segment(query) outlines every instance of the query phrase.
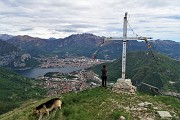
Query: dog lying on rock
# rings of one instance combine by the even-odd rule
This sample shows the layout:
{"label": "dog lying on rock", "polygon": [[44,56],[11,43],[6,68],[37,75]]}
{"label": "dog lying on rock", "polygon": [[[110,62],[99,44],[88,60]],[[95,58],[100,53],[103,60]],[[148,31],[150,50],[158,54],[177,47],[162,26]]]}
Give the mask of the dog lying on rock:
{"label": "dog lying on rock", "polygon": [[56,109],[57,111],[58,108],[61,109],[62,102],[59,98],[56,98],[52,99],[44,103],[43,103],[35,108],[33,112],[34,114],[39,115],[39,119],[37,120],[41,120],[41,119],[45,113],[46,114],[49,116],[49,112],[53,110],[54,109]]}

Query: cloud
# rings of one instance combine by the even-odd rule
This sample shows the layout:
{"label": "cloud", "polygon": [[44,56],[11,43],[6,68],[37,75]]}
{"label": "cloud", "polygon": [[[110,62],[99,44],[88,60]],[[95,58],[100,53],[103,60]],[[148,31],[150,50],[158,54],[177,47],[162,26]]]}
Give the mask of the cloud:
{"label": "cloud", "polygon": [[78,30],[70,28],[58,28],[56,29],[55,30],[55,31],[60,32],[64,32],[73,33],[78,32]]}
{"label": "cloud", "polygon": [[21,28],[18,30],[23,31],[32,31],[34,29],[29,27],[23,27],[25,28]]}
{"label": "cloud", "polygon": [[[156,39],[173,39],[177,41],[177,37],[180,41],[179,33],[180,35],[180,21],[179,23],[180,15],[180,4],[179,0],[155,0],[157,1],[149,0],[133,0],[129,1],[125,0],[76,0],[43,0],[39,1],[35,0],[2,0],[0,3],[0,33],[21,34],[28,34],[33,36],[46,38],[51,37],[66,37],[69,35],[76,33],[91,32],[94,34],[102,36],[122,36],[122,30],[124,13],[128,11],[128,19],[131,26],[134,31],[141,36],[148,36],[152,37]],[[128,36],[133,36],[132,32],[128,30]],[[160,32],[162,31],[170,31],[168,32]]]}
{"label": "cloud", "polygon": [[175,19],[179,20],[180,18],[180,16],[165,16],[167,17],[162,17],[164,18]]}

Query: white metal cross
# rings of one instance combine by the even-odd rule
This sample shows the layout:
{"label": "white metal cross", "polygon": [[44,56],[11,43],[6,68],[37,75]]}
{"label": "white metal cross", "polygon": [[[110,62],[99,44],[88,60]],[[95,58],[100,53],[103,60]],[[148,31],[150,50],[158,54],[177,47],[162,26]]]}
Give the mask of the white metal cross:
{"label": "white metal cross", "polygon": [[128,23],[127,18],[127,13],[128,15],[127,11],[125,14],[123,28],[123,37],[118,37],[120,38],[115,37],[105,38],[105,41],[112,40],[122,40],[123,42],[122,57],[122,79],[125,79],[126,65],[126,44],[127,40],[145,40],[147,43],[147,39],[153,39],[149,37],[127,37],[127,21]]}

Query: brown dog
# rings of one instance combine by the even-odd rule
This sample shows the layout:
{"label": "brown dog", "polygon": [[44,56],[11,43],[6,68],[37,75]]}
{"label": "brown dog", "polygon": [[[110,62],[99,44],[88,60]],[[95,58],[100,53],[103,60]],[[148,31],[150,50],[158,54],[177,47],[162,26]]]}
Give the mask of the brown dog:
{"label": "brown dog", "polygon": [[49,112],[53,110],[54,109],[59,109],[57,108],[61,109],[62,102],[59,98],[55,98],[53,99],[52,99],[44,103],[43,103],[35,108],[33,112],[35,114],[39,114],[39,119],[37,120],[41,120],[41,119],[45,113],[46,114],[49,115]]}

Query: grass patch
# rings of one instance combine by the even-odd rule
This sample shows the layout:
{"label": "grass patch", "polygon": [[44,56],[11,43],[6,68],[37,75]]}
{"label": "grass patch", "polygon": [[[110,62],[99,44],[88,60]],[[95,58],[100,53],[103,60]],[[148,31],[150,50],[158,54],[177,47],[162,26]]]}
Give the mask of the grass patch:
{"label": "grass patch", "polygon": [[[146,101],[151,103],[159,108],[159,110],[166,110],[170,112],[171,113],[173,113],[173,111],[178,114],[179,110],[179,106],[178,106],[180,101],[177,99],[169,97],[159,96],[156,97],[145,94],[138,93],[135,95],[119,94],[113,93],[110,89],[106,88],[99,87],[97,88],[89,89],[81,92],[75,93],[68,93],[61,96],[62,102],[63,100],[62,109],[60,110],[54,111],[50,113],[50,116],[46,117],[46,116],[42,119],[45,120],[54,120],[58,119],[65,120],[117,120],[120,116],[124,116],[127,120],[138,119],[138,114],[133,117],[133,112],[124,108],[128,107],[130,108],[133,106],[137,106],[138,103],[144,102]],[[4,114],[5,115],[0,116],[0,119],[5,120],[15,120],[13,119],[23,120],[27,119],[30,120],[34,120],[38,118],[33,116],[32,115],[32,108],[52,98],[47,98],[42,100],[41,100],[36,103],[30,102],[26,102],[30,104],[28,104],[16,110],[9,117],[8,113]],[[149,110],[145,111],[145,113],[156,116],[155,117],[155,119],[159,119],[159,117],[154,110],[150,107],[151,108],[146,108]]]}

